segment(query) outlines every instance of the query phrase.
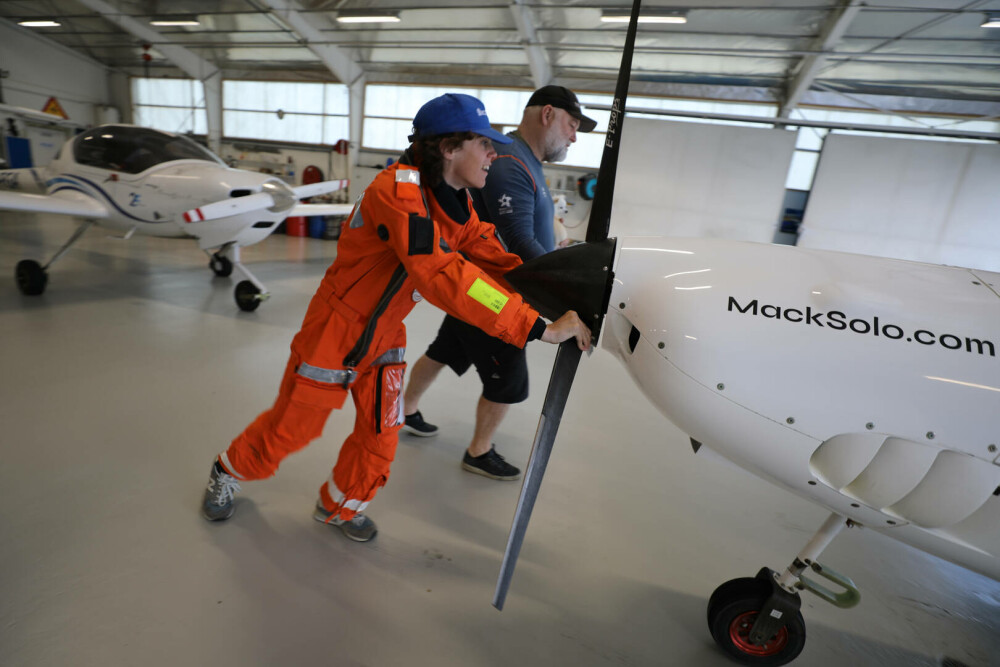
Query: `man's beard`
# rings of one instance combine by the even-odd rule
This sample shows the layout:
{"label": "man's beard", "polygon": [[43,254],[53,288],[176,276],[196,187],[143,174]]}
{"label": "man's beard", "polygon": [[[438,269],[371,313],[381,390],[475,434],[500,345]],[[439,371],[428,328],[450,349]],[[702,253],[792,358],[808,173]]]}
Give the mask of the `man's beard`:
{"label": "man's beard", "polygon": [[557,133],[553,132],[545,139],[543,158],[543,162],[561,162],[566,158],[568,151],[568,147],[564,140],[557,136]]}

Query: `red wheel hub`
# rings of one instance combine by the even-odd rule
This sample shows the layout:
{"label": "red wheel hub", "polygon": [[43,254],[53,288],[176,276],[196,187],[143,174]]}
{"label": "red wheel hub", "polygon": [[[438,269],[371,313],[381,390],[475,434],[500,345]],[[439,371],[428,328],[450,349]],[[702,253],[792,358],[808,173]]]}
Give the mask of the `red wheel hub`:
{"label": "red wheel hub", "polygon": [[755,656],[772,656],[783,650],[788,642],[788,632],[786,627],[782,627],[779,632],[762,645],[751,643],[749,636],[758,612],[752,611],[743,613],[734,618],[729,628],[729,636],[734,646],[744,653]]}

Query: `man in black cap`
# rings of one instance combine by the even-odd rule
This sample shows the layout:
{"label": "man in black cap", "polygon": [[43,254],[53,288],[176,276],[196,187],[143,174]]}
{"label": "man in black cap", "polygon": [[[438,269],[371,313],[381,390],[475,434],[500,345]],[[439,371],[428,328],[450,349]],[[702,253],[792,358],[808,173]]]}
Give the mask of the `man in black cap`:
{"label": "man in black cap", "polygon": [[[575,94],[565,87],[549,85],[534,91],[525,108],[518,129],[508,134],[514,143],[502,146],[494,142],[498,156],[490,168],[484,188],[472,194],[480,219],[493,223],[506,247],[526,261],[555,249],[554,208],[542,168],[542,162],[559,162],[565,159],[570,145],[576,141],[576,132],[591,132],[597,123],[585,115]],[[521,472],[496,452],[492,439],[510,406],[528,397],[528,378],[526,358],[523,350],[493,338],[451,316],[447,316],[426,353],[413,365],[404,396],[405,416],[404,431],[419,436],[436,436],[438,427],[425,421],[418,409],[422,395],[446,365],[461,375],[473,364],[483,383],[483,391],[477,406],[474,434],[462,460],[462,469],[497,480],[517,480]]]}

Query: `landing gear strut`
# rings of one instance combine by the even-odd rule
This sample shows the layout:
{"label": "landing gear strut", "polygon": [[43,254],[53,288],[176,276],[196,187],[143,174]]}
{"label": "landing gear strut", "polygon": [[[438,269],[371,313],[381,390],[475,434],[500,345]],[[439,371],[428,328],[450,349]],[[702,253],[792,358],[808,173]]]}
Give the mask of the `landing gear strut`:
{"label": "landing gear strut", "polygon": [[88,227],[94,224],[95,220],[85,220],[74,232],[69,239],[49,261],[44,267],[35,260],[21,260],[16,267],[15,276],[18,287],[22,294],[29,296],[41,295],[45,290],[48,278],[47,269],[63,256],[69,249],[82,235]]}
{"label": "landing gear strut", "polygon": [[[815,560],[845,525],[852,526],[853,522],[833,513],[795,559],[781,575],[767,568],[760,569],[756,577],[731,580],[718,587],[710,598],[707,611],[708,624],[714,640],[733,659],[747,665],[774,667],[787,664],[798,656],[805,644],[805,625],[800,610],[801,601],[798,591],[806,590],[841,608],[850,608],[860,602],[860,593],[851,580],[822,565]],[[836,594],[802,574],[807,569],[838,585],[843,591]]]}
{"label": "landing gear strut", "polygon": [[232,275],[234,269],[245,278],[238,282],[234,291],[234,297],[237,305],[242,312],[254,312],[260,304],[270,296],[263,284],[240,262],[240,247],[233,242],[222,245],[215,253],[208,253],[210,258],[209,268],[218,276],[225,277]]}

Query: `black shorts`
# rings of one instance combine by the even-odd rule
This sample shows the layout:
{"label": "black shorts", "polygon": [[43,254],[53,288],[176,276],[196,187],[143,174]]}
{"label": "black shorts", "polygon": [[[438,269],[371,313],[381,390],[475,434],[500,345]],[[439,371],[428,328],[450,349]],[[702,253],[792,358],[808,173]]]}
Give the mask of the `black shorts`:
{"label": "black shorts", "polygon": [[528,374],[525,350],[504,342],[487,334],[481,330],[449,315],[442,322],[436,338],[427,349],[426,356],[435,361],[449,366],[460,377],[471,365],[475,366],[483,384],[483,397],[494,403],[512,404],[524,401],[528,395]]}

